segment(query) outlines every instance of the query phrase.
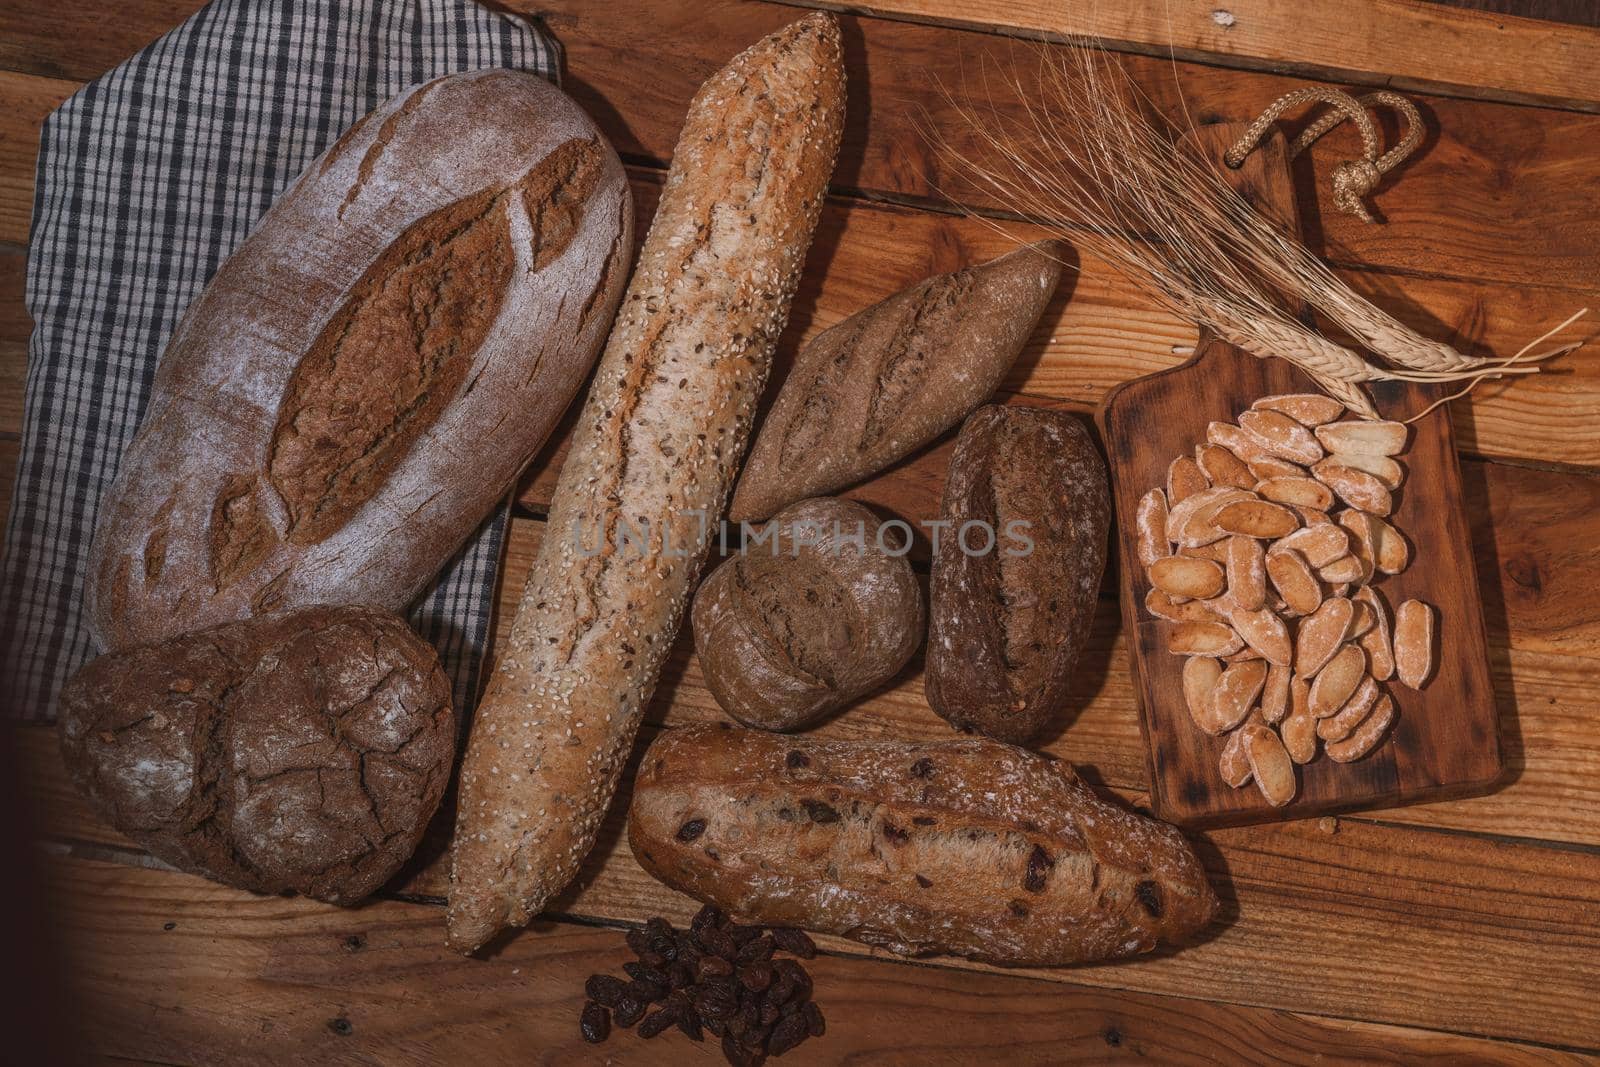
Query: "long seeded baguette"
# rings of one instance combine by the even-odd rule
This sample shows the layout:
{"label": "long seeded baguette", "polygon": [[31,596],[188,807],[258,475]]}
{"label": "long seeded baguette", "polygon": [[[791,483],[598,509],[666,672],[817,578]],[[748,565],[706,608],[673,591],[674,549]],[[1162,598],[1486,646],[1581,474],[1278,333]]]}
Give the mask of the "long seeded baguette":
{"label": "long seeded baguette", "polygon": [[743,921],[832,933],[908,955],[946,953],[1003,964],[1052,966],[1129,956],[1190,937],[1211,922],[1218,904],[1199,861],[1178,830],[1099,798],[1065,763],[978,737],[929,743],[815,741],[720,725],[670,729],[649,748],[637,776],[629,818],[629,844],[642,867],[669,886],[724,909]]}
{"label": "long seeded baguette", "polygon": [[656,215],[578,425],[574,445],[561,474],[541,551],[530,572],[509,641],[476,717],[462,771],[448,915],[450,944],[469,953],[505,927],[522,925],[573,878],[590,848],[710,542],[706,534],[720,518],[831,173],[842,125],[844,84],[837,24],[820,12],[799,21],[753,45],[706,83],[691,104]]}

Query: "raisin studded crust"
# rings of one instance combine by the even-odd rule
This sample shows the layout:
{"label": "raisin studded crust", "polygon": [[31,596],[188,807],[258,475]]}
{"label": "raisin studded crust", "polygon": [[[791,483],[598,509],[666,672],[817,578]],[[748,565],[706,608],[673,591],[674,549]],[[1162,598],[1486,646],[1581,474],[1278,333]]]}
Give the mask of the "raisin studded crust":
{"label": "raisin studded crust", "polygon": [[1058,286],[1062,248],[1052,241],[1029,245],[987,263],[930,278],[857,313],[814,338],[801,350],[756,438],[728,513],[735,522],[764,519],[799,499],[830,494],[868,478],[953,427],[996,389],[1012,366]]}
{"label": "raisin studded crust", "polygon": [[952,954],[999,964],[1051,966],[1119,958],[1190,938],[1211,923],[1218,905],[1201,864],[1178,830],[1101,799],[1065,764],[981,737],[928,743],[815,741],[723,726],[670,729],[647,750],[636,782],[629,817],[629,844],[642,867],[665,883],[746,921],[836,934],[907,955]]}
{"label": "raisin studded crust", "polygon": [[[720,519],[816,221],[836,154],[843,116],[844,75],[836,21],[818,12],[761,40],[708,80],[691,103],[651,229],[586,401],[556,490],[540,554],[531,568],[514,624],[475,720],[462,770],[448,915],[450,945],[470,952],[505,927],[523,925],[571,880],[588,854],[711,541],[703,537]],[[645,548],[624,533],[649,530]]]}
{"label": "raisin studded crust", "polygon": [[101,506],[86,592],[89,622],[101,647],[121,648],[240,618],[317,603],[364,603],[402,611],[489,513],[547,437],[594,362],[626,279],[633,213],[627,179],[611,147],[576,103],[535,74],[495,70],[442,77],[402,93],[347,132],[282,195],[189,308],[162,357],[147,413]]}
{"label": "raisin studded crust", "polygon": [[[1065,702],[1079,653],[1087,639],[1104,570],[1110,518],[1110,499],[1104,462],[1083,423],[1063,412],[1029,407],[989,405],[974,413],[958,435],[939,515],[950,524],[934,558],[930,582],[930,629],[924,693],[933,709],[954,726],[1020,745],[1036,737]],[[972,555],[961,549],[957,534],[969,522],[983,522],[996,532],[996,550]],[[1006,533],[1013,522],[1027,522],[1028,551]]]}
{"label": "raisin studded crust", "polygon": [[74,675],[61,696],[59,726],[64,760],[75,782],[105,820],[171,865],[260,894],[293,891],[337,904],[353,904],[379,888],[410,857],[442,796],[454,761],[455,724],[448,681],[432,649],[395,616],[361,607],[320,607],[223,626],[101,657]]}

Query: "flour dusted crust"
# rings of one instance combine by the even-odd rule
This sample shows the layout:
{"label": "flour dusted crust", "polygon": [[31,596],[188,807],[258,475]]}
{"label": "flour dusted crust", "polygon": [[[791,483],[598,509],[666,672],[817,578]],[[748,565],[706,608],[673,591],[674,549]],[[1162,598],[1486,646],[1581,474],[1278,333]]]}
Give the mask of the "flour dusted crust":
{"label": "flour dusted crust", "polygon": [[629,844],[643,868],[669,885],[747,921],[833,933],[910,956],[942,952],[1001,964],[1060,965],[1129,956],[1193,936],[1212,920],[1218,904],[1199,861],[1176,829],[1098,798],[1066,764],[979,737],[930,743],[814,741],[728,727],[670,729],[647,750],[635,786],[629,820]]}
{"label": "flour dusted crust", "polygon": [[[523,925],[574,876],[588,853],[710,543],[700,539],[720,518],[826,189],[843,123],[844,75],[836,21],[819,12],[766,37],[710,79],[692,101],[656,215],[585,405],[557,487],[541,551],[529,574],[515,623],[476,717],[461,777],[448,916],[450,945],[471,952],[504,927]],[[624,525],[650,532],[648,547],[622,546]]]}
{"label": "flour dusted crust", "polygon": [[317,603],[364,603],[402,611],[490,512],[549,434],[594,362],[626,280],[632,222],[631,194],[619,161],[593,122],[562,92],[532,73],[494,70],[446,76],[405,91],[350,130],[285,191],[185,313],[158,367],[148,411],[100,508],[86,597],[91,628],[100,645],[120,648],[235,619]]}

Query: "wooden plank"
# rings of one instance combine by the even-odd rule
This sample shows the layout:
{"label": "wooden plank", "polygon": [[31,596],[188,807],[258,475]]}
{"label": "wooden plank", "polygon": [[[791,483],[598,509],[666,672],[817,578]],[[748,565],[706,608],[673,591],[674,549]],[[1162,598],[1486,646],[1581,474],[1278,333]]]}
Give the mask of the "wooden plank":
{"label": "wooden plank", "polygon": [[103,0],[60,0],[44,5],[26,0],[0,0],[0,68],[83,82],[96,77],[162,35],[202,6],[206,0],[145,0],[117,5],[111,18]]}
{"label": "wooden plank", "polygon": [[40,131],[44,118],[79,87],[77,83],[27,75],[6,74],[3,87],[4,108],[0,108],[0,241],[23,245],[28,241]]}
{"label": "wooden plank", "polygon": [[[836,196],[828,202],[780,353],[774,381],[780,381],[795,346],[857,310],[925,277],[1003,253],[1010,241],[982,221]],[[1163,311],[1101,260],[1086,256],[1076,264],[1004,388],[1070,400],[1075,408],[1089,410],[1120,381],[1177,364],[1171,346],[1194,343],[1195,328]],[[1453,408],[1459,445],[1469,453],[1542,464],[1600,466],[1600,365],[1585,350],[1551,362],[1549,373],[1518,381],[1514,386],[1491,384]],[[1355,272],[1351,280],[1412,325],[1478,351],[1508,353],[1591,298],[1571,290],[1536,286],[1509,287],[1486,303],[1482,285],[1456,280]],[[64,86],[15,75],[0,75],[0,131],[30,129],[26,171],[0,163],[0,228],[26,229],[37,124]],[[20,303],[23,263],[19,249],[0,249],[0,432],[19,430],[28,322]],[[632,172],[641,241],[652,215],[661,175],[636,168]],[[553,474],[534,484],[527,503],[542,505],[554,483]],[[1575,335],[1600,337],[1600,314],[1595,314]],[[1035,238],[1039,231],[1016,225],[1016,237]]]}
{"label": "wooden plank", "polygon": [[[1372,200],[1387,222],[1372,226],[1338,212],[1330,203],[1328,175],[1358,144],[1352,130],[1325,136],[1296,166],[1298,207],[1312,247],[1341,265],[1377,266],[1396,273],[1475,278],[1500,284],[1480,297],[1487,306],[1508,297],[1507,283],[1568,286],[1590,293],[1600,287],[1600,216],[1589,209],[1589,193],[1600,180],[1600,157],[1587,148],[1600,138],[1600,116],[1439,97],[1420,98],[1430,133],[1424,149],[1383,182]],[[845,17],[843,23],[851,102],[834,186],[881,196],[963,202],[1002,212],[1009,206],[941,171],[916,125],[923,116],[949,132],[962,150],[981,159],[984,146],[954,123],[951,101],[986,113],[990,105],[980,74],[988,64],[996,87],[1013,68],[1031,79],[1036,66],[1032,46],[1008,44],[990,35],[872,18]],[[688,6],[673,0],[633,0],[625,4],[594,4],[579,0],[515,0],[514,7],[541,13],[564,46],[569,74],[565,87],[591,112],[621,152],[660,161],[669,155],[689,99],[705,77],[748,43],[797,16],[794,7],[743,0],[707,0]],[[1155,109],[1184,127],[1194,122],[1253,118],[1284,92],[1307,85],[1307,80],[1128,55],[1121,62]],[[993,105],[1014,113],[1015,100],[998,90]],[[1074,4],[1073,10],[1128,6]]]}
{"label": "wooden plank", "polygon": [[26,271],[26,250],[20,246],[0,243],[0,434],[19,435],[22,426],[23,404],[28,357],[28,342],[33,325],[24,305],[24,290]]}
{"label": "wooden plank", "polygon": [[[1540,285],[1568,285],[1590,293],[1600,288],[1600,218],[1587,209],[1587,192],[1600,178],[1600,159],[1586,149],[1600,134],[1600,117],[1442,97],[1421,99],[1432,133],[1424,151],[1381,185],[1375,200],[1388,224],[1372,227],[1341,214],[1328,205],[1327,176],[1352,150],[1355,135],[1346,131],[1325,138],[1296,172],[1302,217],[1321,220],[1309,233],[1313,246],[1346,265],[1373,265],[1398,271]],[[594,116],[622,152],[662,161],[669,155],[690,97],[703,79],[756,38],[797,17],[793,6],[747,0],[634,0],[621,4],[593,4],[578,0],[511,0],[507,7],[540,16],[561,42],[567,59],[567,88]],[[950,116],[943,89],[970,105],[973,86],[962,81],[986,61],[1032,64],[1027,47],[1009,49],[990,35],[883,19],[845,17],[851,105],[835,186],[891,196],[942,199],[938,185],[978,206],[1005,207],[939,174],[915,125],[920,108],[941,124]],[[23,31],[4,61],[18,71],[49,77],[91,78],[199,5],[195,0],[142,4],[133,18],[107,20],[94,0],[68,0],[62,20],[21,0],[4,0],[0,10]],[[1306,84],[1304,79],[1129,55],[1124,64],[1155,106],[1170,117],[1203,120],[1252,118],[1281,93]],[[92,25],[92,33],[61,32],[72,25]]]}
{"label": "wooden plank", "polygon": [[[900,206],[833,197],[827,202],[818,227],[809,269],[803,274],[788,327],[781,340],[766,400],[772,402],[799,346],[856,311],[928,276],[1001,255],[1013,240],[980,221]],[[1072,410],[1092,411],[1110,388],[1132,378],[1176,366],[1183,358],[1172,347],[1194,344],[1195,327],[1161,310],[1105,262],[1085,254],[1076,261],[1001,389],[1063,400]],[[1466,453],[1541,465],[1600,467],[1600,363],[1588,349],[1551,361],[1550,373],[1523,378],[1514,385],[1490,384],[1452,407],[1454,433]],[[1560,321],[1583,296],[1570,291],[1519,286],[1502,303],[1484,305],[1481,286],[1468,282],[1356,273],[1357,288],[1386,290],[1385,301],[1414,326],[1436,334],[1476,340],[1470,347],[1510,353],[1528,340],[1529,322]],[[521,500],[530,507],[546,507],[564,456],[565,426],[535,468],[541,473],[524,483]],[[658,173],[632,168],[638,235],[648,228],[659,186]],[[1600,306],[1596,313],[1577,336],[1600,336]],[[1037,238],[1040,231],[1017,224],[1009,232],[1021,239]]]}
{"label": "wooden plank", "polygon": [[1047,0],[876,0],[845,6],[822,0],[792,0],[799,4],[1051,40],[1087,35],[1103,39],[1107,48],[1257,70],[1292,73],[1362,85],[1422,90],[1453,96],[1600,111],[1600,77],[1594,63],[1600,52],[1600,31],[1584,26],[1556,26],[1533,19],[1445,8],[1415,0],[1348,0],[1339,4],[1286,5],[1275,0],[1180,0],[1118,4],[1064,4]]}
{"label": "wooden plank", "polygon": [[[702,1055],[675,1033],[648,1042],[619,1031],[597,1049],[582,1045],[575,1021],[589,973],[617,973],[630,956],[618,930],[551,923],[516,938],[487,960],[465,960],[443,948],[439,908],[395,901],[344,911],[304,901],[243,896],[188,876],[57,856],[46,867],[87,1041],[97,1054],[184,1063],[358,1060],[369,1062],[492,1060],[538,1048],[542,1063],[592,1059],[641,1064]],[[805,1046],[803,1062],[912,1064],[973,1061],[1003,1041],[1009,1060],[1020,1063],[1097,1063],[1114,1054],[1134,1054],[1157,1062],[1271,1064],[1285,1059],[1409,1063],[1422,1061],[1545,1064],[1590,1062],[1581,1054],[1422,1030],[1068,984],[1046,985],[1019,977],[902,966],[856,956],[823,955],[807,964],[828,1023],[827,1035]],[[130,982],[129,961],[138,961],[137,980]]]}
{"label": "wooden plank", "polygon": [[[1509,774],[1505,785],[1493,794],[1458,802],[1410,807],[1383,815],[1389,821],[1600,847],[1600,751],[1592,744],[1600,719],[1591,683],[1600,654],[1600,609],[1590,592],[1600,581],[1600,547],[1586,529],[1600,509],[1600,480],[1478,463],[1463,466],[1491,651],[1491,670]],[[1103,599],[1067,708],[1049,735],[1049,750],[1089,769],[1092,777],[1123,789],[1144,789],[1146,782],[1125,648],[1114,602]],[[920,663],[913,663],[894,684],[823,728],[833,736],[941,736],[945,726],[927,710],[920,688]],[[948,442],[894,475],[861,486],[857,496],[914,521],[933,514],[950,448]],[[716,719],[721,712],[701,683],[685,634],[648,719],[673,724]],[[40,777],[33,787],[49,795],[54,831],[71,836],[93,835],[96,822],[75,799],[60,770],[51,731],[22,732]],[[506,633],[542,531],[542,523],[524,517],[514,521],[496,603],[496,631]]]}
{"label": "wooden plank", "polygon": [[[1600,1003],[1587,995],[1600,975],[1600,855],[1332,819],[1215,831],[1196,842],[1225,902],[1225,919],[1203,942],[1184,951],[1099,967],[1004,970],[1050,981],[1182,996],[1204,988],[1208,999],[1589,1049],[1600,1030]],[[680,924],[694,913],[696,902],[657,883],[638,866],[625,844],[625,794],[609,813],[594,852],[574,883],[552,903],[549,914],[634,922],[659,913]],[[432,837],[419,852],[420,868],[398,887],[401,892],[441,901],[447,888],[447,860],[440,837]],[[241,892],[213,889],[219,921],[241,922],[237,911],[260,901]],[[822,938],[830,951],[893,958],[835,938]],[[987,974],[996,969],[962,960],[938,959],[939,966]],[[537,932],[511,939],[513,946],[537,937]]]}

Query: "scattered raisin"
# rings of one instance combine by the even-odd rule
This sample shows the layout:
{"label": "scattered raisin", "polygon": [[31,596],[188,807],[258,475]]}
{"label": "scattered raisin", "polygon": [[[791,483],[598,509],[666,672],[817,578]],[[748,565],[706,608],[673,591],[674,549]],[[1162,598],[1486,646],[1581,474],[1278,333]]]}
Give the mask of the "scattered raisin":
{"label": "scattered raisin", "polygon": [[[604,974],[591,975],[584,984],[586,999],[579,1018],[584,1041],[596,1043],[606,1040],[612,1024],[624,1029],[636,1026],[640,1037],[651,1039],[675,1026],[689,1039],[702,1042],[707,1031],[720,1040],[724,1054],[732,1063],[759,1065],[770,1055],[781,1055],[822,1030],[821,1012],[810,1004],[813,980],[796,959],[773,957],[777,950],[808,960],[816,955],[815,943],[802,930],[786,928],[772,929],[735,923],[712,905],[705,905],[682,932],[660,917],[627,932],[626,939],[638,958],[622,966],[631,981]],[[840,813],[830,805],[814,800],[807,811],[822,821],[839,820]],[[901,832],[891,824],[885,824],[886,837]]]}
{"label": "scattered raisin", "polygon": [[704,819],[691,819],[684,823],[677,832],[676,837],[679,842],[686,843],[692,842],[701,836],[705,831],[706,823]]}
{"label": "scattered raisin", "polygon": [[770,959],[776,947],[775,941],[769,936],[763,936],[748,942],[741,947],[737,955],[737,961],[742,964]]}
{"label": "scattered raisin", "polygon": [[641,1038],[650,1039],[657,1036],[673,1025],[676,1021],[676,1013],[668,1008],[660,1008],[650,1014],[639,1024],[637,1032]]}
{"label": "scattered raisin", "polygon": [[782,1055],[796,1047],[809,1036],[809,1024],[802,1012],[781,1020],[774,1026],[769,1039],[768,1050],[771,1055]]}
{"label": "scattered raisin", "polygon": [[669,991],[668,984],[636,979],[627,986],[627,994],[630,998],[647,1003],[663,1000]]}
{"label": "scattered raisin", "polygon": [[936,824],[936,819],[929,816],[915,816],[912,820],[913,824],[919,826],[932,826]]}
{"label": "scattered raisin", "polygon": [[630,996],[624,996],[613,1009],[613,1018],[617,1025],[625,1029],[633,1026],[643,1017],[647,1008],[645,1003]]}
{"label": "scattered raisin", "polygon": [[608,1037],[610,1029],[610,1017],[606,1008],[597,1003],[590,1001],[585,1004],[580,1016],[580,1030],[584,1041],[593,1044],[601,1043]]}
{"label": "scattered raisin", "polygon": [[913,777],[922,779],[926,779],[932,776],[934,768],[931,759],[924,757],[917,760],[911,765],[910,772]]}
{"label": "scattered raisin", "polygon": [[739,1008],[735,997],[720,986],[709,986],[702,989],[695,1001],[697,1011],[702,1018],[728,1020],[738,1012]]}
{"label": "scattered raisin", "polygon": [[733,966],[731,962],[718,956],[702,956],[698,966],[698,977],[703,980],[709,977],[731,975],[733,971]]}
{"label": "scattered raisin", "polygon": [[924,889],[929,888],[933,885],[932,881],[921,874],[916,874],[915,879],[918,885]]}
{"label": "scattered raisin", "polygon": [[773,967],[765,961],[759,961],[748,964],[739,971],[739,978],[746,989],[758,993],[764,991],[771,985],[773,977]]}
{"label": "scattered raisin", "polygon": [[882,824],[882,831],[884,839],[893,845],[900,846],[905,844],[909,839],[909,832],[886,820]]}
{"label": "scattered raisin", "polygon": [[709,928],[700,934],[700,940],[705,949],[715,955],[731,960],[737,952],[737,948],[731,938],[725,931],[715,928]]}
{"label": "scattered raisin", "polygon": [[1030,916],[1030,911],[1024,902],[1018,899],[1012,899],[1008,905],[1009,911],[1018,918],[1026,919]]}
{"label": "scattered raisin", "polygon": [[807,1001],[803,1009],[803,1013],[808,1022],[809,1032],[812,1037],[820,1037],[824,1035],[826,1028],[826,1022],[820,1007],[813,1001]]}
{"label": "scattered raisin", "polygon": [[804,753],[797,750],[792,750],[787,753],[786,760],[787,767],[791,769],[795,769],[809,766],[811,760]]}
{"label": "scattered raisin", "polygon": [[604,1007],[615,1008],[626,995],[626,983],[612,975],[594,974],[585,982],[585,994],[591,1000]]}
{"label": "scattered raisin", "polygon": [[816,954],[816,945],[805,932],[796,928],[780,928],[771,929],[770,935],[778,948],[801,959],[813,959]]}

